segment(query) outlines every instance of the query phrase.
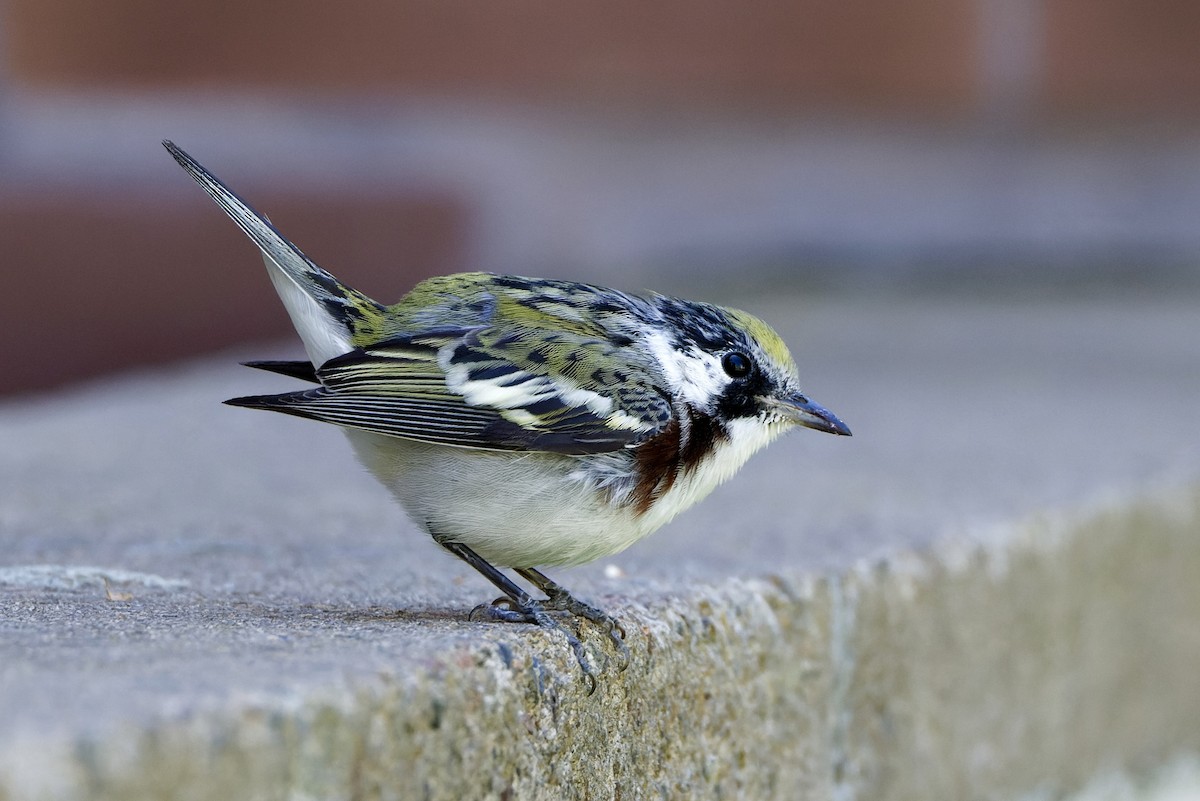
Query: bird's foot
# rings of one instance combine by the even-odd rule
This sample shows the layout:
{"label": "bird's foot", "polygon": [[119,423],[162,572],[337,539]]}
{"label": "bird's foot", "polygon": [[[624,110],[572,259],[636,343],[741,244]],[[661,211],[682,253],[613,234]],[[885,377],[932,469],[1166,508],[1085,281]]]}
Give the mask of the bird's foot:
{"label": "bird's foot", "polygon": [[625,640],[626,632],[618,620],[604,611],[577,599],[566,590],[556,585],[548,591],[548,598],[542,604],[548,610],[566,612],[575,616],[584,618],[604,628],[620,657],[619,670],[624,671],[630,663],[631,655]]}
{"label": "bird's foot", "polygon": [[473,608],[467,618],[472,621],[494,621],[514,623],[536,623],[532,616],[506,596],[502,596],[489,603],[482,603]]}
{"label": "bird's foot", "polygon": [[567,590],[536,569],[530,568],[518,568],[517,572],[548,595],[543,605],[546,609],[565,612],[588,620],[603,627],[620,657],[619,670],[624,671],[631,662],[631,654],[625,642],[626,632],[617,619],[601,610],[577,599]]}
{"label": "bird's foot", "polygon": [[[527,598],[523,603],[518,603],[507,597],[501,597],[489,604],[482,604],[474,608],[469,616],[471,620],[485,619],[509,622],[534,624],[544,629],[562,634],[566,639],[588,684],[588,697],[596,691],[597,680],[589,662],[583,645],[576,634],[562,622],[551,615],[546,602]],[[568,611],[555,609],[551,611]]]}

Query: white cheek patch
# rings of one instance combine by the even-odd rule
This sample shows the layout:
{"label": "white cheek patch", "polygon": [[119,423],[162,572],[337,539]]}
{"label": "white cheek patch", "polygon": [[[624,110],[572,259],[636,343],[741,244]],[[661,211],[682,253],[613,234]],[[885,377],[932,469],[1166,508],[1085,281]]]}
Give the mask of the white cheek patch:
{"label": "white cheek patch", "polygon": [[687,401],[700,408],[708,408],[714,399],[723,393],[731,380],[725,373],[717,356],[692,347],[685,351],[676,350],[665,335],[655,333],[646,340],[651,353],[659,364],[671,389],[679,393]]}

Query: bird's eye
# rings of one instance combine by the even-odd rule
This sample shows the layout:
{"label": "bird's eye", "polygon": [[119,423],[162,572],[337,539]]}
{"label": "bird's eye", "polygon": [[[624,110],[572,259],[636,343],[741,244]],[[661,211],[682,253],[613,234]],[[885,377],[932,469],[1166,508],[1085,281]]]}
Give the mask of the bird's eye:
{"label": "bird's eye", "polygon": [[748,356],[739,352],[730,352],[723,357],[722,364],[724,370],[731,377],[736,379],[745,377],[751,372],[752,364]]}

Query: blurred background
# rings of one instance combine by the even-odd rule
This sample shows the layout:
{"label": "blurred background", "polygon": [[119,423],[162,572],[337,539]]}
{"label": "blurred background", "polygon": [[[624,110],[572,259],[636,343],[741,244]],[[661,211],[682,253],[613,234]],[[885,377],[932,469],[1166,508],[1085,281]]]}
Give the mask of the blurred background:
{"label": "blurred background", "polygon": [[1010,296],[1200,292],[1200,5],[1192,0],[801,0],[789,3],[618,1],[602,4],[444,0],[167,3],[160,0],[0,0],[0,394],[20,394],[288,333],[289,327],[250,245],[161,149],[160,139],[174,139],[273,220],[315,260],[381,301],[394,301],[422,276],[475,268],[556,277],[712,298],[790,290],[814,293],[908,292]]}

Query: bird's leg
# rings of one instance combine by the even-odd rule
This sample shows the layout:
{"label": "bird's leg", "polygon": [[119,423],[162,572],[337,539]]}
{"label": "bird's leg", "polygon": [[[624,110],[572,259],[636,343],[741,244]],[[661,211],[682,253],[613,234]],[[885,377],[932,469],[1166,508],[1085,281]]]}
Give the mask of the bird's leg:
{"label": "bird's leg", "polygon": [[582,643],[572,631],[549,614],[543,602],[533,598],[500,571],[462,543],[442,542],[443,546],[475,569],[504,593],[510,605],[507,609],[498,602],[488,605],[482,605],[472,610],[471,618],[480,613],[492,619],[508,622],[529,622],[545,629],[559,632],[566,638],[589,685],[589,696],[595,691],[597,682],[586,656]]}
{"label": "bird's leg", "polygon": [[516,572],[522,576],[545,593],[548,599],[542,604],[546,610],[564,611],[576,616],[582,617],[605,628],[608,635],[623,658],[619,669],[624,670],[629,664],[631,657],[628,647],[624,641],[626,632],[617,619],[603,611],[574,597],[570,592],[536,569],[530,568],[516,568]]}

